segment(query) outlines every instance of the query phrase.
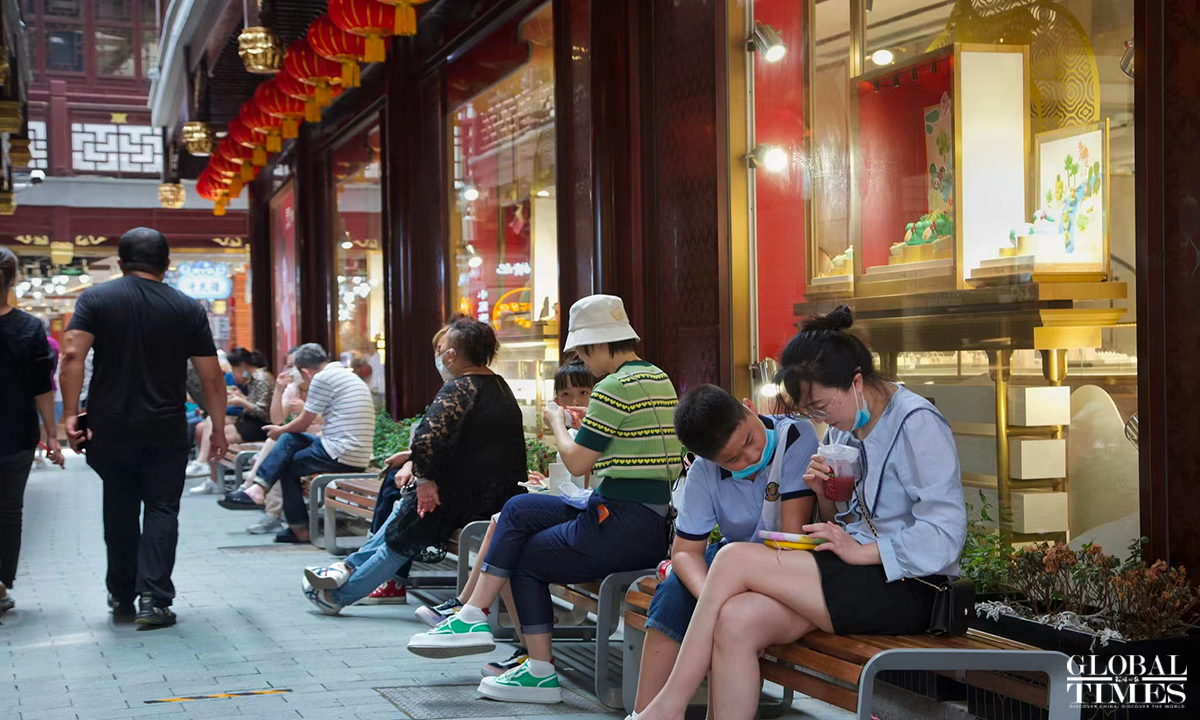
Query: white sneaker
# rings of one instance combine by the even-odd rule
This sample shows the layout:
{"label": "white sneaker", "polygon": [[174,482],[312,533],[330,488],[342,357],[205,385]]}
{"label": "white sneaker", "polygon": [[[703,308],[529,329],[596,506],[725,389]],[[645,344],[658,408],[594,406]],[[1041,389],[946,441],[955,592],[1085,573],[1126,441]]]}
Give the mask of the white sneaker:
{"label": "white sneaker", "polygon": [[210,466],[206,463],[197,460],[189,463],[185,471],[185,477],[200,477],[210,475],[211,471]]}
{"label": "white sneaker", "polygon": [[339,615],[342,606],[333,601],[330,595],[331,591],[329,590],[313,588],[306,580],[302,584],[302,590],[306,598],[322,613],[326,615],[333,616]]}
{"label": "white sneaker", "polygon": [[320,567],[306,568],[304,572],[306,582],[314,588],[325,590],[331,590],[339,588],[346,583],[353,571],[343,562],[338,562],[326,567]]}
{"label": "white sneaker", "polygon": [[218,491],[217,485],[210,479],[206,479],[200,484],[190,489],[188,493],[195,495],[216,494]]}
{"label": "white sneaker", "polygon": [[256,523],[246,527],[246,532],[253,535],[262,534],[274,534],[283,529],[284,525],[281,519],[265,514]]}
{"label": "white sneaker", "polygon": [[498,676],[483,678],[478,688],[478,692],[488,698],[505,702],[516,702],[546,704],[562,703],[562,694],[557,674],[553,673],[546,677],[537,677],[533,675],[527,661]]}

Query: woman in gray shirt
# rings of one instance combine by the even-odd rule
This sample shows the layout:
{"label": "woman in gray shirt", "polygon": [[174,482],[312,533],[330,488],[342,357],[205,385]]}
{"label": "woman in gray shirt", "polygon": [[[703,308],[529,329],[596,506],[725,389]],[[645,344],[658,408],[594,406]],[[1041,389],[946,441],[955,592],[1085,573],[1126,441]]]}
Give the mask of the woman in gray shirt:
{"label": "woman in gray shirt", "polygon": [[768,645],[793,641],[815,629],[838,634],[918,634],[927,631],[937,585],[959,572],[958,562],[966,535],[966,518],[956,446],[949,425],[930,402],[878,376],[868,347],[847,331],[852,325],[851,311],[844,306],[827,315],[809,319],[784,350],[778,378],[795,414],[829,425],[825,441],[858,447],[862,468],[849,501],[837,504],[825,496],[830,469],[824,458],[815,455],[804,478],[817,495],[821,522],[804,526],[806,534],[826,541],[814,551],[780,552],[756,543],[732,543],[716,555],[669,681],[637,720],[662,720],[681,717],[693,693],[710,670],[715,716],[727,720],[748,720],[756,714],[761,683],[757,654]]}

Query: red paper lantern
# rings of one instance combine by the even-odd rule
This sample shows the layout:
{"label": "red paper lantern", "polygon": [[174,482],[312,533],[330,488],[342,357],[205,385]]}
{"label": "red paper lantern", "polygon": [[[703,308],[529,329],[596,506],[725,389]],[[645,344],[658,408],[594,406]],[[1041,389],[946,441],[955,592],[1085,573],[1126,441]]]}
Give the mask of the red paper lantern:
{"label": "red paper lantern", "polygon": [[309,26],[306,36],[313,51],[323,57],[340,63],[342,68],[342,87],[358,87],[360,83],[360,73],[359,62],[365,59],[366,51],[366,41],[363,37],[349,33],[333,23],[328,14],[319,17]]}
{"label": "red paper lantern", "polygon": [[[235,176],[244,181],[252,179],[254,175],[254,170],[252,162],[253,154],[252,148],[235,140],[231,133],[219,141],[217,153],[227,160],[239,166],[239,175]],[[243,125],[235,118],[230,124],[231,130],[235,123],[244,129]]]}
{"label": "red paper lantern", "polygon": [[265,152],[281,152],[281,123],[279,119],[267,114],[260,109],[253,97],[242,105],[238,118],[260,138],[264,140],[263,144],[255,149],[256,154],[265,147],[264,155],[262,163],[255,162],[256,165],[265,165]]}
{"label": "red paper lantern", "polygon": [[382,0],[388,4],[396,6],[395,13],[394,30],[396,35],[403,36],[412,36],[417,34],[417,14],[414,6],[428,2],[428,0]]}
{"label": "red paper lantern", "polygon": [[217,174],[217,179],[223,179],[225,180],[239,173],[239,164],[234,163],[223,156],[218,154],[212,154],[208,163],[207,168]]}
{"label": "red paper lantern", "polygon": [[342,72],[339,64],[316,54],[304,37],[289,46],[283,62],[284,71],[301,82],[315,87],[314,97],[320,107],[328,106],[332,99],[331,87],[340,86],[342,82]]}
{"label": "red paper lantern", "polygon": [[339,28],[349,33],[365,38],[363,59],[367,62],[382,62],[386,55],[386,44],[384,39],[395,34],[397,12],[395,8],[375,0],[330,0],[328,11],[329,19]]}
{"label": "red paper lantern", "polygon": [[[282,127],[282,138],[289,139],[297,137],[299,124],[305,115],[305,104],[302,100],[292,97],[279,89],[277,81],[278,77],[260,84],[255,92],[254,99],[262,111],[280,120]],[[302,87],[308,88],[297,82]]]}
{"label": "red paper lantern", "polygon": [[[250,149],[251,153],[250,158],[253,165],[261,167],[266,163],[266,155],[264,150],[265,138],[261,138],[239,117],[235,117],[228,123],[228,137],[232,138],[238,144]],[[243,178],[245,174],[243,170]]]}
{"label": "red paper lantern", "polygon": [[308,122],[321,122],[321,111],[315,99],[315,88],[302,82],[290,74],[287,70],[283,69],[275,77],[276,87],[287,96],[303,101],[305,109],[304,119]]}

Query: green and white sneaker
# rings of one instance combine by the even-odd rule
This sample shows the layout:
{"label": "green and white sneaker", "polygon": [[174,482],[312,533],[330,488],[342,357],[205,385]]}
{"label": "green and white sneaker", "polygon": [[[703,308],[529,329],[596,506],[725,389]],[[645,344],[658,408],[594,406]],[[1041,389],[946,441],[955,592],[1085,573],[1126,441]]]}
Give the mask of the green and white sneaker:
{"label": "green and white sneaker", "polygon": [[553,673],[546,677],[537,677],[532,674],[527,661],[505,673],[495,677],[484,677],[477,690],[484,696],[498,701],[549,704],[562,702],[562,694],[557,674]]}
{"label": "green and white sneaker", "polygon": [[407,647],[409,651],[423,657],[439,659],[491,652],[495,647],[495,642],[487,622],[472,623],[462,620],[460,614],[454,614],[426,633],[414,635],[410,640]]}

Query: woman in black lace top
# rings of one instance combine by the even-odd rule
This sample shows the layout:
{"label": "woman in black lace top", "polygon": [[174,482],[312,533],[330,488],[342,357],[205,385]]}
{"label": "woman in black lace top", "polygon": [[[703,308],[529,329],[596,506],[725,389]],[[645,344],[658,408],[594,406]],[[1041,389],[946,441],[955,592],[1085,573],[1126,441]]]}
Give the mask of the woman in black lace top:
{"label": "woman in black lace top", "polygon": [[487,368],[500,348],[492,327],[475,319],[458,318],[434,337],[435,362],[445,381],[414,435],[411,450],[397,454],[386,461],[396,482],[406,489],[385,525],[362,548],[341,563],[306,570],[305,594],[321,611],[330,615],[363,598],[387,581],[427,547],[447,542],[453,532],[472,521],[485,519],[500,511],[509,498],[521,491],[518,484],[527,478],[522,412],[504,379]]}

